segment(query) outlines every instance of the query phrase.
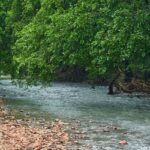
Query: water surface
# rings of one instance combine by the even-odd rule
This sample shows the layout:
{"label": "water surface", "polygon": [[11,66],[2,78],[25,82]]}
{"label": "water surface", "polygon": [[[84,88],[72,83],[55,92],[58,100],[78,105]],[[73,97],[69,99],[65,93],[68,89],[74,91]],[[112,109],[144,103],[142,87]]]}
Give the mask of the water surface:
{"label": "water surface", "polygon": [[[0,97],[4,96],[10,100],[8,102],[10,107],[39,114],[43,113],[51,117],[52,118],[59,118],[65,121],[74,123],[78,120],[81,122],[79,127],[81,131],[87,133],[88,137],[80,142],[83,143],[88,143],[92,145],[92,150],[150,150],[150,97],[148,96],[133,95],[121,94],[113,96],[107,95],[107,88],[98,86],[94,89],[90,88],[90,86],[85,84],[61,83],[52,83],[51,86],[47,87],[38,86],[26,87],[25,86],[21,88],[12,84],[10,80],[0,80]],[[121,146],[117,143],[123,139],[127,140],[129,144],[125,146]]]}

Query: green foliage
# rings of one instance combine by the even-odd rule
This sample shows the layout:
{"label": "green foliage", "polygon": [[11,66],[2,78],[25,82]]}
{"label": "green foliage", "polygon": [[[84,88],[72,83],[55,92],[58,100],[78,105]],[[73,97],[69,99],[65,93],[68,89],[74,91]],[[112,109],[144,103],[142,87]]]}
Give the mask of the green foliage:
{"label": "green foliage", "polygon": [[[0,43],[5,43],[1,40],[5,32],[7,33],[9,41],[7,39],[7,49],[13,50],[13,65],[15,78],[25,78],[30,82],[36,80],[48,82],[54,78],[57,71],[65,66],[73,67],[74,66],[78,66],[83,68],[88,72],[89,78],[95,78],[100,75],[109,75],[129,69],[135,72],[149,70],[150,62],[150,4],[146,1],[135,0],[131,1],[127,0],[62,0],[42,0],[44,1],[36,0],[13,0],[12,3],[7,12],[4,11],[5,16],[5,30],[0,23]],[[0,19],[2,15],[4,12],[0,12]]]}
{"label": "green foliage", "polygon": [[10,6],[5,4],[8,4],[8,1],[0,1],[0,74],[2,69],[4,71],[2,72],[7,72],[7,74],[10,70],[10,55],[11,55],[9,50],[7,48],[7,37],[5,29],[6,25],[5,18],[6,20],[7,13],[6,11],[9,7]]}
{"label": "green foliage", "polygon": [[[141,6],[141,3],[137,3],[137,1],[136,1],[131,4],[125,3],[121,3],[115,8],[114,6],[104,10],[102,15],[98,22],[100,29],[97,33],[95,37],[95,39],[92,43],[91,55],[93,58],[92,63],[93,67],[90,68],[95,70],[94,66],[97,66],[96,70],[99,74],[104,73],[111,73],[116,72],[120,70],[125,71],[123,70],[130,69],[136,71],[141,70],[150,69],[149,65],[150,53],[150,43],[147,41],[150,41],[150,14],[149,7],[147,8]],[[128,64],[125,63],[128,62]]]}
{"label": "green foliage", "polygon": [[14,46],[15,42],[17,39],[17,34],[22,30],[24,26],[28,24],[35,15],[40,7],[40,0],[35,0],[34,2],[31,0],[23,0],[25,1],[19,0],[15,0],[11,1],[7,0],[1,0],[0,5],[1,9],[0,10],[0,70],[4,72],[2,73],[14,73],[13,67],[12,63],[13,55],[12,47]]}

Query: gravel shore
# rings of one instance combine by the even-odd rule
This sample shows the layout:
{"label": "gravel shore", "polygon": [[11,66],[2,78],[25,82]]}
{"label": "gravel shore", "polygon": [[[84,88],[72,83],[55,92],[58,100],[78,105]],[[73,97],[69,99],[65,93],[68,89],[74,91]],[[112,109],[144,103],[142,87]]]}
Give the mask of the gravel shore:
{"label": "gravel shore", "polygon": [[54,122],[45,123],[45,125],[41,127],[40,126],[36,127],[31,125],[31,120],[17,120],[14,114],[6,109],[4,104],[4,100],[0,99],[0,150],[64,150],[68,149],[66,147],[70,144],[69,141],[69,135],[65,132],[66,126],[63,122],[59,120],[55,120]]}

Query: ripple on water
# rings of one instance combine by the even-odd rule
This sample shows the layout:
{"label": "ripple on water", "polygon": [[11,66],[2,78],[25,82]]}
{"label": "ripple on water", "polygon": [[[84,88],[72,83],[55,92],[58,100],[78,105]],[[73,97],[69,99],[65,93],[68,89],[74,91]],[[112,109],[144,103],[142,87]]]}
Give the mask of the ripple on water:
{"label": "ripple on water", "polygon": [[[90,144],[93,146],[91,150],[150,150],[150,96],[139,96],[137,95],[133,96],[125,94],[117,95],[113,96],[107,95],[107,91],[106,87],[96,87],[95,89],[91,89],[88,85],[84,84],[62,83],[52,83],[50,87],[34,86],[26,88],[26,87],[19,88],[19,86],[12,85],[11,80],[0,80],[0,96],[5,96],[10,99],[9,103],[11,107],[23,110],[29,112],[29,111],[40,112],[46,112],[52,116],[57,117],[64,120],[74,124],[77,122],[74,120],[79,120],[78,129],[87,134],[87,138],[81,141],[81,143]],[[129,144],[125,146],[118,145],[119,141],[124,139],[127,140]]]}

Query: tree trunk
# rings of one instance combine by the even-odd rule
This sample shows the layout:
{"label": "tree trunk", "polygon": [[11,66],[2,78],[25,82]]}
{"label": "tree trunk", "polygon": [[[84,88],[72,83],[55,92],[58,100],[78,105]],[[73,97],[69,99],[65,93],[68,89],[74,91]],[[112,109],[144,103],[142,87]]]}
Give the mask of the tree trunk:
{"label": "tree trunk", "polygon": [[114,94],[114,90],[113,89],[115,81],[119,78],[120,74],[119,72],[113,79],[110,83],[109,86],[108,90],[110,91],[107,93],[111,95]]}

